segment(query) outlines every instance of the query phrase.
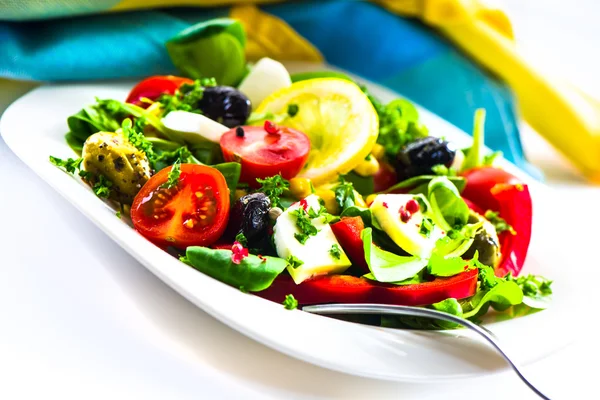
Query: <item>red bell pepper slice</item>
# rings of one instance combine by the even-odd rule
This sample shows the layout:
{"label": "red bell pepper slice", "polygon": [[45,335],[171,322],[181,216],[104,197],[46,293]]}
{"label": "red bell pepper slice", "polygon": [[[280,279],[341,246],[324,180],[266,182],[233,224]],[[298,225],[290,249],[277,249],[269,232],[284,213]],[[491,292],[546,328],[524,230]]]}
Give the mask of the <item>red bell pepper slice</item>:
{"label": "red bell pepper slice", "polygon": [[136,85],[131,91],[126,100],[127,103],[131,103],[144,108],[148,107],[150,105],[140,99],[147,98],[153,101],[157,100],[162,94],[174,94],[181,85],[185,83],[192,84],[193,80],[186,78],[168,75],[170,76],[153,76],[143,80]]}
{"label": "red bell pepper slice", "polygon": [[511,174],[503,170],[492,167],[484,167],[467,171],[464,175],[468,181],[462,195],[473,203],[481,210],[491,210],[497,212],[516,232],[516,236],[507,231],[499,234],[501,257],[500,261],[495,270],[496,276],[504,276],[509,272],[517,276],[524,265],[530,241],[532,225],[532,201],[527,185]]}
{"label": "red bell pepper slice", "polygon": [[419,306],[431,304],[450,298],[462,299],[474,295],[477,287],[478,269],[472,269],[449,278],[438,278],[433,281],[410,285],[400,286],[373,281],[365,278],[346,275],[330,275],[313,278],[296,285],[290,277],[286,275],[279,276],[270,287],[255,294],[263,298],[277,302],[282,302],[287,294],[293,294],[298,301],[300,305],[305,305],[325,303],[370,303]]}
{"label": "red bell pepper slice", "polygon": [[363,242],[361,238],[361,231],[364,230],[364,222],[360,216],[354,217],[344,217],[337,223],[331,225],[331,228],[339,243],[354,265],[360,267],[365,273],[369,273],[370,271],[365,258]]}

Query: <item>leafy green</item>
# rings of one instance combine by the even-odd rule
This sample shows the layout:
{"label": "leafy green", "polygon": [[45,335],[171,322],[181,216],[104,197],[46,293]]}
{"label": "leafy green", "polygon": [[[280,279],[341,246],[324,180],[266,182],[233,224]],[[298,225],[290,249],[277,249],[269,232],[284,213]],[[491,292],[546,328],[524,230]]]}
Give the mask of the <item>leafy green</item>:
{"label": "leafy green", "polygon": [[[440,302],[432,304],[431,306],[434,310],[445,312],[452,315],[463,318],[463,312],[462,308],[460,304],[456,299],[452,298],[448,298]],[[462,325],[452,322],[440,320],[436,321],[440,328],[445,329],[454,329]]]}
{"label": "leafy green", "polygon": [[93,185],[92,189],[96,195],[100,198],[108,198],[111,193],[111,188],[114,184],[103,175],[99,175],[97,182]]}
{"label": "leafy green", "polygon": [[[186,146],[182,146],[170,151],[163,151],[159,153],[156,156],[153,161],[153,169],[159,171],[167,167],[172,165],[179,160],[181,163],[188,164],[201,164],[192,154]],[[155,145],[153,143],[153,148]]]}
{"label": "leafy green", "polygon": [[235,196],[235,191],[240,178],[241,170],[241,164],[234,162],[229,162],[213,165],[211,166],[216,169],[222,173],[224,177],[230,193],[230,197],[232,204]]}
{"label": "leafy green", "polygon": [[257,182],[262,186],[257,190],[263,193],[268,196],[271,201],[272,207],[279,207],[283,209],[280,200],[285,190],[289,189],[290,183],[279,174],[268,178],[263,179],[257,178]]}
{"label": "leafy green", "polygon": [[122,215],[121,216],[121,212],[119,209],[115,214],[117,218],[121,219]]}
{"label": "leafy green", "polygon": [[232,250],[219,250],[196,246],[191,246],[187,248],[185,261],[194,268],[224,283],[238,288],[243,287],[246,291],[255,292],[263,290],[269,287],[273,281],[287,266],[287,262],[283,259],[275,257],[266,256],[260,257],[250,254],[242,259],[239,264],[232,263]]}
{"label": "leafy green", "polygon": [[288,266],[294,269],[295,269],[304,264],[304,262],[293,255],[290,255],[286,260]]}
{"label": "leafy green", "polygon": [[179,183],[179,179],[181,174],[181,164],[180,160],[177,160],[173,165],[171,170],[169,172],[167,178],[167,180],[161,187],[165,188],[170,189],[174,187]]}
{"label": "leafy green", "polygon": [[499,212],[495,212],[490,210],[486,211],[484,216],[487,220],[493,224],[495,229],[498,234],[505,231],[509,231],[512,235],[516,235],[516,232],[511,225],[508,224],[504,219],[499,216]]}
{"label": "leafy green", "polygon": [[364,177],[352,171],[347,174],[343,176],[347,182],[352,184],[354,189],[360,194],[364,196],[372,194],[374,191],[374,180],[373,176]]}
{"label": "leafy green", "polygon": [[432,208],[432,215],[436,224],[446,231],[448,231],[456,227],[461,227],[467,224],[469,216],[469,208],[461,196],[455,185],[446,177],[440,176],[431,180],[428,185],[428,198]]}
{"label": "leafy green", "polygon": [[114,132],[120,128],[123,120],[132,117],[136,119],[137,129],[149,126],[158,134],[169,139],[174,140],[169,134],[158,118],[146,110],[133,104],[125,103],[112,99],[108,99],[102,100],[97,98],[96,103],[85,107],[75,114],[68,117],[67,122],[70,131],[68,134],[72,141],[76,139],[82,142],[86,140],[89,136],[99,131]]}
{"label": "leafy green", "polygon": [[294,297],[292,294],[287,294],[285,298],[282,304],[283,304],[286,309],[288,310],[292,310],[297,308],[298,306],[298,302]]}
{"label": "leafy green", "polygon": [[473,143],[466,156],[461,168],[463,171],[478,167],[483,165],[484,140],[485,132],[484,127],[486,114],[485,109],[477,109],[474,118],[473,139]]}
{"label": "leafy green", "polygon": [[[424,282],[423,277],[423,271],[422,271],[409,278],[402,281],[392,282],[386,282],[394,285],[403,286],[415,284],[422,283]],[[378,281],[372,273],[369,273],[364,275],[361,277],[375,281]]]}
{"label": "leafy green", "polygon": [[301,244],[305,244],[310,236],[316,236],[319,231],[312,223],[310,216],[302,207],[297,208],[289,213],[296,218],[296,225],[300,231],[300,233],[295,233],[294,236]]}
{"label": "leafy green", "polygon": [[419,233],[425,237],[429,238],[434,227],[434,225],[432,219],[428,217],[423,217],[419,231]]}
{"label": "leafy green", "polygon": [[441,255],[434,251],[429,259],[427,266],[428,274],[439,277],[448,277],[456,275],[465,271],[466,267],[468,266],[468,262],[459,257],[449,257],[447,258]]}
{"label": "leafy green", "polygon": [[449,168],[442,164],[437,164],[439,165],[436,165],[431,168],[432,172],[439,176],[456,176],[456,170],[452,168]]}
{"label": "leafy green", "polygon": [[200,79],[196,79],[192,84],[184,83],[172,94],[165,93],[160,96],[157,101],[162,104],[163,111],[162,116],[166,116],[170,111],[180,110],[195,113],[202,113],[198,106],[203,97],[205,87],[216,86],[216,80],[213,78],[204,78]]}
{"label": "leafy green", "polygon": [[84,158],[72,159],[74,158],[69,158],[66,160],[61,159],[53,156],[49,156],[49,159],[52,164],[62,169],[64,169],[67,173],[74,174],[79,170],[82,162]]}
{"label": "leafy green", "polygon": [[184,30],[173,38],[167,41],[166,46],[169,55],[174,65],[186,76],[196,79],[204,77],[214,77],[219,85],[236,86],[246,73],[246,64],[244,48],[246,41],[246,37],[243,27],[239,21],[225,18],[218,18],[199,23]]}
{"label": "leafy green", "polygon": [[468,318],[475,317],[487,311],[487,306],[490,305],[496,309],[501,310],[505,310],[510,306],[519,304],[523,302],[523,293],[520,287],[515,282],[502,280],[495,285],[490,289],[478,292],[466,302],[462,304],[464,318]]}
{"label": "leafy green", "polygon": [[333,244],[330,250],[329,249],[329,254],[334,258],[339,260],[341,257],[341,249],[338,244]]}
{"label": "leafy green", "polygon": [[461,229],[452,229],[445,233],[447,234],[436,241],[435,252],[445,257],[445,258],[462,256],[472,245],[477,231],[478,231],[484,223],[480,221],[473,224],[464,225]]}
{"label": "leafy green", "polygon": [[[384,146],[387,157],[394,157],[404,145],[418,138],[427,136],[428,132],[426,127],[419,122],[419,116],[417,111],[413,104],[407,100],[403,99],[396,99],[384,106],[379,103],[375,103],[374,105],[379,117],[379,134],[376,142]],[[371,96],[372,103],[374,102]]]}
{"label": "leafy green", "polygon": [[352,183],[345,180],[344,176],[340,175],[338,185],[334,189],[335,199],[340,208],[342,212],[347,208],[355,205],[355,196],[354,189]]}
{"label": "leafy green", "polygon": [[152,143],[144,136],[144,134],[136,130],[133,126],[132,121],[128,118],[123,120],[121,127],[123,136],[135,147],[139,150],[145,153],[146,156],[152,165],[152,163],[156,156],[155,152],[154,152]]}
{"label": "leafy green", "polygon": [[321,78],[335,78],[342,79],[350,81],[354,80],[344,73],[333,71],[311,71],[309,72],[292,73],[290,76],[292,83],[293,83],[305,80]]}
{"label": "leafy green", "polygon": [[77,154],[81,154],[81,153],[83,149],[84,140],[82,140],[77,137],[70,132],[66,134],[65,135],[65,139],[70,148],[76,152]]}
{"label": "leafy green", "polygon": [[248,242],[246,237],[243,232],[240,231],[236,236],[234,240],[235,242],[239,242],[242,246],[247,248],[248,246]]}
{"label": "leafy green", "polygon": [[552,281],[540,276],[532,275],[523,276],[516,278],[509,274],[506,279],[510,281],[514,281],[522,290],[524,295],[523,302],[526,305],[532,308],[539,309],[544,309],[548,307],[551,301],[553,292],[551,287]]}
{"label": "leafy green", "polygon": [[370,270],[377,281],[382,282],[399,282],[411,278],[422,270],[427,264],[427,260],[421,259],[415,256],[401,256],[384,250],[374,245],[372,235],[372,228],[365,228],[361,233],[366,260]]}
{"label": "leafy green", "polygon": [[[437,175],[420,175],[422,176],[413,177],[398,183],[379,193],[388,193],[400,191],[404,192],[409,191],[414,194],[421,193],[427,195],[429,182],[437,177]],[[459,192],[462,192],[466,184],[466,179],[462,177],[453,176],[449,176],[446,178],[452,182]]]}

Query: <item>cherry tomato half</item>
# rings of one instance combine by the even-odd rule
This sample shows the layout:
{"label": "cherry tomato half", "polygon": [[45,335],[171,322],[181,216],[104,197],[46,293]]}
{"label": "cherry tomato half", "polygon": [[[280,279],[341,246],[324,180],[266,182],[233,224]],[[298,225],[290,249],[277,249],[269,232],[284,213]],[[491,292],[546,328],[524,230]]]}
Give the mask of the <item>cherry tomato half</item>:
{"label": "cherry tomato half", "polygon": [[133,224],[137,231],[148,239],[159,245],[168,245],[180,248],[194,245],[203,246],[208,246],[216,242],[222,235],[228,223],[230,203],[229,191],[224,176],[217,170],[207,166],[191,164],[182,164],[178,183],[170,189],[162,186],[167,182],[169,173],[173,167],[165,168],[152,177],[142,188],[135,198],[131,208],[131,216]]}
{"label": "cherry tomato half", "polygon": [[277,127],[273,129],[269,129],[270,133],[263,127],[251,126],[244,126],[235,128],[223,134],[220,140],[221,150],[226,161],[235,161],[241,163],[241,174],[240,181],[248,183],[253,187],[259,186],[256,181],[257,177],[263,179],[280,173],[284,179],[290,179],[297,175],[303,167],[307,160],[310,148],[310,140],[304,133],[287,127]]}
{"label": "cherry tomato half", "polygon": [[170,76],[152,76],[138,83],[131,91],[125,102],[134,104],[144,108],[148,106],[148,103],[142,102],[140,98],[147,98],[154,101],[158,99],[163,94],[174,94],[177,89],[183,84],[186,83],[190,84],[194,82],[191,79],[168,75]]}

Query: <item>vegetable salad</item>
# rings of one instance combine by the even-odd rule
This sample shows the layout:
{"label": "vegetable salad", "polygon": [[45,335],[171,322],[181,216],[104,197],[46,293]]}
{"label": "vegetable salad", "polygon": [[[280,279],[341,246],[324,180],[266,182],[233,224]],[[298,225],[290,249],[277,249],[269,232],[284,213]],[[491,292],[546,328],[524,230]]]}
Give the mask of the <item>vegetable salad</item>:
{"label": "vegetable salad", "polygon": [[[322,71],[290,75],[282,64],[267,57],[249,65],[244,58],[245,33],[237,21],[218,19],[190,28],[166,44],[170,55],[184,76],[153,76],[138,83],[125,99],[99,99],[67,118],[67,142],[80,157],[64,159],[51,156],[49,162],[81,178],[98,197],[119,206],[118,218],[129,218],[142,236],[197,270],[234,287],[282,304],[289,310],[303,305],[336,302],[396,304],[430,307],[477,321],[490,307],[501,312],[511,307],[546,308],[552,293],[550,280],[535,275],[519,276],[527,254],[531,231],[532,203],[526,183],[495,165],[500,153],[487,154],[483,146],[485,110],[478,110],[474,117],[473,146],[461,149],[443,138],[444,132],[428,132],[413,104],[402,98],[384,104],[345,74]],[[383,325],[419,328],[453,328],[449,324],[404,317],[387,317],[378,322]]]}

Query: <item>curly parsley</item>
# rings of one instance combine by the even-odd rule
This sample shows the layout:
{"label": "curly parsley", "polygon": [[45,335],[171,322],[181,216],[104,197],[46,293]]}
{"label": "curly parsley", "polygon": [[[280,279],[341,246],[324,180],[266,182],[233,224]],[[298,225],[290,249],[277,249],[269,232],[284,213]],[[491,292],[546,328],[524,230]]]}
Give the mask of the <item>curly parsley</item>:
{"label": "curly parsley", "polygon": [[100,198],[107,198],[110,196],[111,192],[111,188],[114,184],[103,175],[99,175],[98,177],[98,181],[94,184],[92,188],[95,194]]}
{"label": "curly parsley", "polygon": [[163,188],[170,189],[176,186],[179,182],[180,177],[181,173],[181,163],[179,159],[173,164],[173,165],[171,170],[169,171],[168,175],[167,182],[166,182],[160,186]]}
{"label": "curly parsley", "polygon": [[284,192],[290,187],[290,183],[279,174],[268,178],[263,179],[257,178],[256,181],[261,184],[261,188],[257,190],[263,193],[268,196],[271,202],[271,207],[278,207],[284,209],[281,203],[280,199]]}
{"label": "curly parsley", "polygon": [[292,294],[287,294],[289,295],[286,295],[285,299],[282,303],[287,310],[292,310],[297,308],[298,306],[298,302],[294,297]]}
{"label": "curly parsley", "polygon": [[298,208],[298,209],[291,211],[289,215],[296,217],[296,225],[299,229],[301,233],[295,233],[294,236],[301,244],[305,244],[309,237],[317,235],[318,229],[313,225],[309,214],[302,208]]}
{"label": "curly parsley", "polygon": [[235,241],[239,242],[243,247],[248,247],[248,242],[246,237],[242,231],[241,231],[236,235],[235,240]]}
{"label": "curly parsley", "polygon": [[304,264],[304,262],[293,255],[291,255],[287,257],[286,261],[288,266],[293,268],[294,269],[295,269]]}
{"label": "curly parsley", "polygon": [[49,156],[49,159],[52,164],[60,168],[64,169],[67,173],[74,174],[79,170],[82,162],[84,158],[72,159],[74,158],[69,158],[66,160],[61,159],[53,156]]}
{"label": "curly parsley", "polygon": [[341,249],[338,244],[333,244],[330,250],[329,249],[329,254],[334,258],[338,260],[341,259]]}
{"label": "curly parsley", "polygon": [[202,114],[202,111],[198,108],[198,104],[203,97],[205,87],[216,86],[216,80],[213,78],[202,78],[190,84],[186,83],[182,84],[174,94],[162,94],[157,101],[162,104],[164,112],[163,116],[172,111],[179,110]]}
{"label": "curly parsley", "polygon": [[121,127],[123,136],[135,147],[139,150],[143,152],[151,163],[153,162],[156,157],[153,147],[152,143],[139,131],[134,126],[131,120],[128,118],[123,121]]}
{"label": "curly parsley", "polygon": [[335,195],[335,199],[340,208],[340,212],[344,210],[355,205],[355,194],[353,184],[350,182],[346,181],[344,177],[341,174],[339,177],[339,184],[335,187],[334,191]]}

